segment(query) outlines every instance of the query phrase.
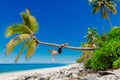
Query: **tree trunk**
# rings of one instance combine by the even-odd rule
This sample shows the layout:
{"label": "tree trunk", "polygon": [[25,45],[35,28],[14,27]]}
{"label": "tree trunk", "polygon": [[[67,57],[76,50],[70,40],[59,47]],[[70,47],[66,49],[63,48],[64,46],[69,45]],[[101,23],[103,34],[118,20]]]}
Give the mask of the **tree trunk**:
{"label": "tree trunk", "polygon": [[110,25],[111,30],[112,28],[113,27],[110,19],[108,15],[107,18],[107,19]]}
{"label": "tree trunk", "polygon": [[[87,47],[89,48],[77,47],[70,46],[66,46],[61,48],[65,48],[75,50],[94,50],[98,48],[99,47],[93,47],[91,48]],[[35,36],[31,37],[39,44],[47,45],[48,46],[52,46],[59,47],[61,44],[50,43],[46,42],[39,41]]]}
{"label": "tree trunk", "polygon": [[103,21],[101,17],[101,27],[103,31],[103,33],[106,33],[102,23]]}

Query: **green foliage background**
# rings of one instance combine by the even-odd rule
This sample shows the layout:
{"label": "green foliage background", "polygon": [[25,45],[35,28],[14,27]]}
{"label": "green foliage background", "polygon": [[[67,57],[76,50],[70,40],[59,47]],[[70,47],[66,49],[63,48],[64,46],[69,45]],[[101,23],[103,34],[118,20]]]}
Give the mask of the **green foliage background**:
{"label": "green foliage background", "polygon": [[110,68],[119,68],[120,66],[120,27],[115,27],[111,29],[110,32],[108,32],[106,36],[106,40],[105,41],[101,43],[101,47],[99,49],[95,50],[95,51],[92,57],[87,60],[86,60],[85,64],[85,68],[91,68],[95,70],[104,70]]}

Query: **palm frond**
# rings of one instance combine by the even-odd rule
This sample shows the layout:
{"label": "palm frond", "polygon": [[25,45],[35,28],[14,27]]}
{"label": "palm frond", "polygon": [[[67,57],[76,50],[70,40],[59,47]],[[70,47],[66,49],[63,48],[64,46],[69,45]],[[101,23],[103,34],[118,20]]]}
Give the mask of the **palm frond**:
{"label": "palm frond", "polygon": [[112,4],[106,4],[106,8],[110,11],[108,12],[113,12],[111,13],[116,14],[116,9],[114,5]]}
{"label": "palm frond", "polygon": [[37,32],[38,28],[38,24],[35,18],[35,16],[34,18],[31,14],[30,16],[30,12],[27,8],[26,11],[26,13],[24,12],[21,13],[22,21],[23,19],[23,24],[24,24],[33,32]]}
{"label": "palm frond", "polygon": [[14,47],[18,45],[22,42],[26,40],[31,38],[32,37],[28,34],[21,34],[13,38],[9,41],[5,47],[6,49],[6,55],[9,55],[14,49]]}
{"label": "palm frond", "polygon": [[7,43],[6,48],[9,47],[14,44],[17,44],[17,42],[20,42],[30,38],[32,37],[28,34],[21,34],[13,38]]}
{"label": "palm frond", "polygon": [[27,40],[25,39],[30,39],[31,37],[31,35],[29,34],[21,34],[17,36],[13,39],[18,39],[22,41]]}
{"label": "palm frond", "polygon": [[19,40],[18,40],[14,42],[13,38],[12,40],[11,38],[10,43],[9,41],[5,48],[7,50],[5,52],[7,56],[13,51],[15,46],[19,45],[21,41]]}
{"label": "palm frond", "polygon": [[35,40],[32,40],[28,46],[28,49],[26,53],[26,60],[27,60],[31,57],[32,57],[36,48],[36,44],[37,45]]}
{"label": "palm frond", "polygon": [[6,49],[5,53],[7,57],[14,49],[14,46],[12,46],[7,48]]}
{"label": "palm frond", "polygon": [[16,57],[15,62],[15,64],[18,60],[23,51],[28,45],[28,41],[25,41],[19,52]]}
{"label": "palm frond", "polygon": [[108,18],[108,14],[105,10],[105,8],[101,8],[101,14],[103,18]]}
{"label": "palm frond", "polygon": [[30,19],[31,29],[33,32],[37,32],[38,30],[38,24],[35,18],[35,17],[32,16],[28,19]]}
{"label": "palm frond", "polygon": [[15,24],[10,26],[6,29],[5,33],[6,37],[13,36],[11,35],[18,34],[25,34],[29,33],[27,34],[31,33],[26,29],[24,25],[20,24]]}
{"label": "palm frond", "polygon": [[100,5],[98,4],[97,4],[93,6],[92,9],[92,14],[97,13],[99,10],[100,9]]}
{"label": "palm frond", "polygon": [[28,16],[29,21],[30,25],[31,26],[29,26],[32,31],[35,32],[38,30],[38,24],[35,17],[31,15],[29,10],[27,9],[26,8],[26,13]]}

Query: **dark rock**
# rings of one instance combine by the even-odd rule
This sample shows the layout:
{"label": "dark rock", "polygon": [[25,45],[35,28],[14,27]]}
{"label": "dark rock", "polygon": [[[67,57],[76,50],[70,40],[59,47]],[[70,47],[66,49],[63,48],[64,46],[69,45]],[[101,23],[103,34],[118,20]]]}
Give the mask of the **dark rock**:
{"label": "dark rock", "polygon": [[41,78],[38,80],[49,80],[49,78]]}
{"label": "dark rock", "polygon": [[38,80],[45,80],[45,78],[41,78]]}
{"label": "dark rock", "polygon": [[26,76],[25,79],[26,80],[30,79],[31,77],[30,76]]}
{"label": "dark rock", "polygon": [[96,73],[96,71],[92,69],[87,69],[86,72],[89,73]]}
{"label": "dark rock", "polygon": [[82,80],[80,78],[76,78],[75,80]]}
{"label": "dark rock", "polygon": [[102,76],[107,75],[116,75],[114,73],[103,71],[99,71],[98,74]]}
{"label": "dark rock", "polygon": [[66,77],[71,77],[73,73],[68,73],[70,74],[66,75]]}

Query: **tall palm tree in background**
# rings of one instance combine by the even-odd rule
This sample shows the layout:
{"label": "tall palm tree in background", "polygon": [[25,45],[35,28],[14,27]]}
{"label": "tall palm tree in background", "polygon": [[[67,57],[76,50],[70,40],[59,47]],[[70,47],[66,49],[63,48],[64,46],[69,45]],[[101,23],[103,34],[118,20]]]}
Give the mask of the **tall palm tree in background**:
{"label": "tall palm tree in background", "polygon": [[116,1],[118,0],[89,0],[89,2],[92,7],[92,12],[93,14],[98,12],[99,10],[101,13],[102,18],[103,18],[107,19],[109,23],[111,28],[112,28],[112,24],[110,19],[109,16],[110,13],[115,14],[116,14]]}
{"label": "tall palm tree in background", "polygon": [[87,43],[91,46],[89,47],[93,47],[93,44],[94,46],[97,39],[97,35],[96,28],[88,28],[88,31],[86,35],[85,36]]}
{"label": "tall palm tree in background", "polygon": [[17,45],[21,44],[22,46],[19,52],[18,53],[17,58],[16,56],[15,62],[17,62],[21,54],[24,50],[26,48],[27,48],[26,55],[26,59],[30,58],[33,54],[37,45],[37,41],[33,39],[35,38],[33,38],[34,33],[36,33],[38,29],[38,24],[35,18],[31,15],[30,14],[29,10],[27,9],[26,8],[26,12],[21,12],[21,14],[20,14],[22,18],[23,23],[19,24],[13,24],[9,26],[7,27],[9,28],[7,28],[5,33],[6,37],[14,36],[16,36],[12,38],[5,47],[6,51],[6,55],[9,55],[14,49]]}

